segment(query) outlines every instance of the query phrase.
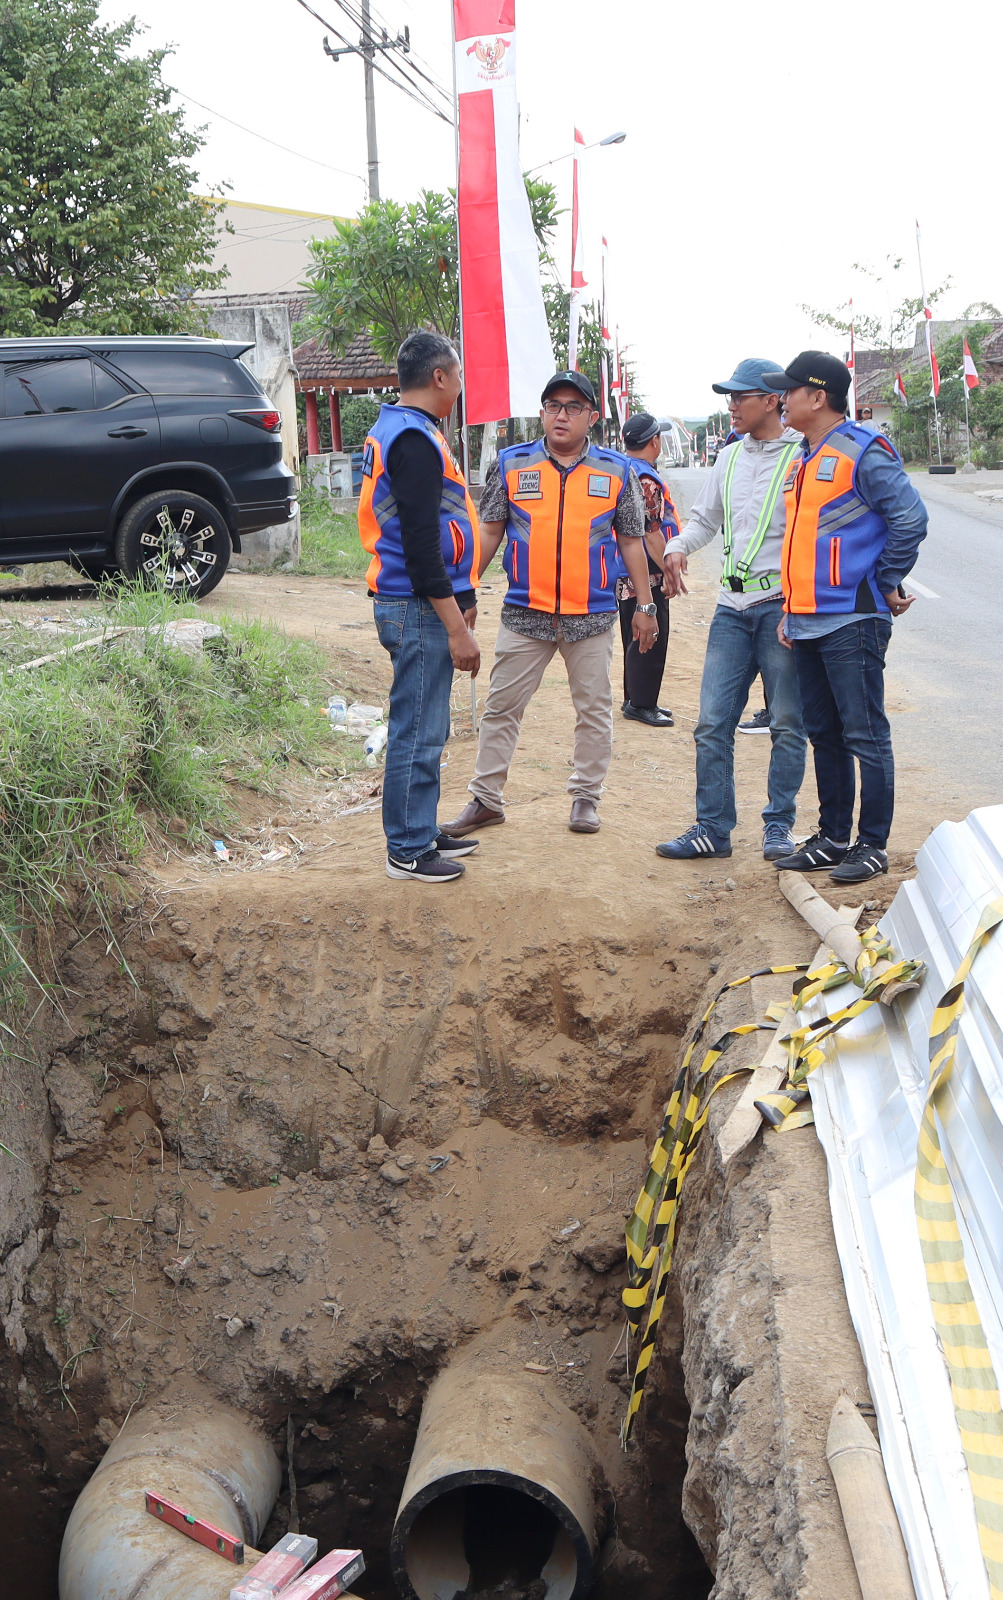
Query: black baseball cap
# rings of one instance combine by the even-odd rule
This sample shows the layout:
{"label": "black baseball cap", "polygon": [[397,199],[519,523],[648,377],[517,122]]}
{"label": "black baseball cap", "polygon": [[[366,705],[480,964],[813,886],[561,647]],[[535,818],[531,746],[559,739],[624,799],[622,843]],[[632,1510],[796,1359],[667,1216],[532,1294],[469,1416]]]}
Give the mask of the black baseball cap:
{"label": "black baseball cap", "polygon": [[766,371],[760,376],[763,387],[773,392],[782,392],[799,387],[828,390],[845,400],[850,388],[851,374],[845,364],[837,358],[825,352],[810,350],[800,353],[785,370]]}
{"label": "black baseball cap", "polygon": [[584,373],[577,371],[559,371],[546,385],[541,396],[541,402],[546,400],[558,387],[570,386],[578,390],[589,403],[592,408],[596,409],[596,398],[594,388],[588,377]]}
{"label": "black baseball cap", "polygon": [[631,449],[638,449],[649,443],[660,431],[658,420],[650,413],[642,412],[632,416],[624,423],[622,433],[624,444]]}

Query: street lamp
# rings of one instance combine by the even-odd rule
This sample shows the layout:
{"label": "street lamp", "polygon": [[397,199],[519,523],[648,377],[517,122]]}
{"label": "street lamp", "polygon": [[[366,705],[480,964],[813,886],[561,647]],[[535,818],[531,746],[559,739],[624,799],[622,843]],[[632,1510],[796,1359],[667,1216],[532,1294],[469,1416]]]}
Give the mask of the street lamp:
{"label": "street lamp", "polygon": [[[619,131],[587,145],[579,146],[579,152],[601,146],[619,145],[623,143],[627,136],[626,132]],[[527,170],[526,176],[565,159],[569,159],[577,153],[573,151],[561,155]]]}

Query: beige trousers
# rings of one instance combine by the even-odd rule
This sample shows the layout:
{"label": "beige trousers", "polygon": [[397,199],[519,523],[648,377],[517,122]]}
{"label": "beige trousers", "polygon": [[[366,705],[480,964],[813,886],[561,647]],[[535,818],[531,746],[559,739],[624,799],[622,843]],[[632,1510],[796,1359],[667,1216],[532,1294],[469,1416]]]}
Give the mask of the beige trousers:
{"label": "beige trousers", "polygon": [[483,804],[494,810],[503,810],[502,793],[517,744],[522,717],[556,651],[563,656],[577,718],[574,741],[574,769],[567,786],[569,794],[598,803],[612,754],[612,695],[610,677],[615,628],[577,642],[538,640],[520,635],[500,625],[486,706],[482,715],[474,777],[468,789]]}

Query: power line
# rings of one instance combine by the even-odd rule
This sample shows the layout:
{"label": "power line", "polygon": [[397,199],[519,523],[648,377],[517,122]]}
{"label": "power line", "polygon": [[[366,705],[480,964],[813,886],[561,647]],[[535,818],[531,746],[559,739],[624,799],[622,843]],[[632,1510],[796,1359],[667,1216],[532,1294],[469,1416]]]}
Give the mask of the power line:
{"label": "power line", "polygon": [[320,159],[292,149],[244,125],[196,100],[175,87],[174,93],[200,109],[252,136],[298,158],[315,164],[345,176],[349,176],[360,182],[366,183],[361,174],[342,169]]}
{"label": "power line", "polygon": [[[454,96],[418,65],[412,48],[407,55],[406,63],[401,63],[391,56],[388,61],[388,65],[396,69],[403,77],[407,77],[408,69],[415,73],[432,87],[452,109]],[[348,18],[365,32],[361,13],[345,0],[333,0]],[[387,32],[387,19],[377,12],[376,18],[383,31]]]}
{"label": "power line", "polygon": [[[385,77],[393,86],[433,115],[453,127],[453,119],[440,110],[416,87],[409,88],[395,78],[374,60],[371,63],[373,71]],[[298,4],[326,28],[349,50],[356,49],[344,35],[304,0],[295,0]]]}

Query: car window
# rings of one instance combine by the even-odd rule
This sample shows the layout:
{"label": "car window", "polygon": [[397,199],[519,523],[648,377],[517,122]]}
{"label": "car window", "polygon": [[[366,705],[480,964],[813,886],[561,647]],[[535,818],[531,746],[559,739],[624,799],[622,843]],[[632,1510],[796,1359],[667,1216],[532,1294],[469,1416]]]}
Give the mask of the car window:
{"label": "car window", "polygon": [[259,391],[249,371],[242,363],[227,356],[205,351],[185,351],[137,349],[113,351],[110,357],[112,364],[153,394],[216,395],[257,395]]}
{"label": "car window", "polygon": [[123,383],[95,363],[93,368],[94,380],[94,404],[96,409],[102,409],[113,404],[129,392]]}
{"label": "car window", "polygon": [[94,406],[93,364],[87,359],[63,359],[51,361],[37,361],[8,365],[5,372],[5,391],[6,413],[8,417],[92,410]]}

